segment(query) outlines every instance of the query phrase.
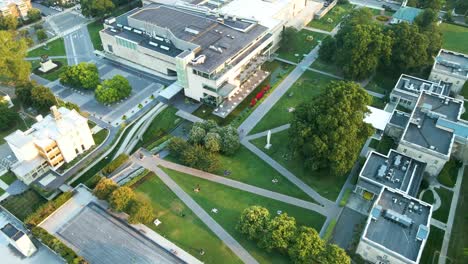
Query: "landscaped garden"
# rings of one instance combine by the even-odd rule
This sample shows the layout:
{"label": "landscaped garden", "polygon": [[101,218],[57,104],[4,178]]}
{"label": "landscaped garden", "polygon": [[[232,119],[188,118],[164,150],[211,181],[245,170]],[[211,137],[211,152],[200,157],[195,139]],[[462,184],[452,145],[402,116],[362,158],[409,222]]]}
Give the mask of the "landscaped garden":
{"label": "landscaped garden", "polygon": [[438,188],[434,189],[439,196],[441,200],[441,205],[437,210],[433,212],[432,217],[444,223],[448,222],[447,221],[451,206],[452,199],[453,195],[453,192],[449,190],[442,187]]}
{"label": "landscaped garden", "polygon": [[[136,193],[143,195],[150,199],[152,206],[157,218],[163,223],[158,226],[151,224],[147,226],[179,246],[186,251],[205,263],[242,263],[234,253],[195,215],[158,177],[151,173],[133,186]],[[200,255],[201,248],[206,254]]]}
{"label": "landscaped garden", "polygon": [[101,31],[104,27],[102,21],[98,20],[95,21],[87,25],[87,27],[90,37],[92,43],[95,50],[97,50],[102,51],[103,49],[102,42],[100,38],[99,31]]}
{"label": "landscaped garden", "polygon": [[325,16],[320,19],[316,20],[315,19],[310,22],[307,26],[328,31],[332,31],[342,20],[345,16],[349,14],[353,8],[353,5],[349,4],[345,4],[343,5],[337,5],[330,10]]}
{"label": "landscaped garden", "polygon": [[150,146],[155,142],[159,141],[162,138],[168,136],[172,129],[173,129],[182,121],[181,118],[176,115],[177,109],[171,106],[170,106],[164,110],[156,116],[144,134],[140,143],[144,147],[146,148]]}
{"label": "landscaped garden", "polygon": [[[289,263],[287,256],[274,252],[270,253],[258,247],[255,242],[247,239],[245,235],[241,234],[236,228],[241,212],[246,208],[253,205],[258,205],[267,208],[273,215],[280,211],[294,217],[299,225],[305,225],[310,226],[319,231],[324,223],[325,217],[314,212],[267,198],[235,189],[188,175],[177,172],[167,169],[162,169],[180,186],[206,211],[229,233],[246,249],[251,253],[254,258],[261,263]],[[213,213],[211,209],[217,209],[217,213]],[[197,188],[198,192],[193,191]]]}
{"label": "landscaped garden", "polygon": [[27,57],[41,57],[42,55],[55,56],[65,56],[66,52],[63,38],[59,38],[57,39],[52,41],[43,46],[37,48],[28,52]]}
{"label": "landscaped garden", "polygon": [[283,37],[281,47],[280,46],[278,57],[289,61],[297,63],[301,61],[317,44],[327,36],[326,34],[319,33],[311,31],[305,29],[298,31],[292,28],[287,28],[283,34]]}
{"label": "landscaped garden", "polygon": [[335,79],[322,74],[307,70],[281,98],[253,129],[250,134],[253,134],[277,127],[288,123],[291,121],[295,107],[302,103],[310,100],[325,90],[326,85]]}
{"label": "landscaped garden", "polygon": [[0,177],[1,180],[8,185],[12,184],[17,179],[13,172],[9,171],[7,173],[1,176]]}
{"label": "landscaped garden", "polygon": [[442,48],[446,49],[467,54],[468,54],[468,27],[445,23],[441,23],[440,27],[443,34],[443,41]]}
{"label": "landscaped garden", "polygon": [[429,236],[426,242],[421,258],[419,263],[437,263],[440,252],[444,238],[444,234],[445,234],[444,230],[441,229],[434,226],[431,226]]}
{"label": "landscaped garden", "polygon": [[3,200],[0,204],[19,219],[23,221],[30,215],[34,212],[42,205],[47,201],[39,195],[36,191],[30,189],[21,194],[9,196],[7,199]]}
{"label": "landscaped garden", "polygon": [[468,246],[468,236],[465,234],[468,234],[468,219],[466,211],[468,207],[468,171],[466,167],[465,168],[460,194],[456,211],[455,218],[452,228],[452,231],[450,239],[450,243],[448,249],[448,255],[450,259],[455,263],[468,263],[468,256],[467,252]]}
{"label": "landscaped garden", "polygon": [[463,164],[455,159],[450,159],[444,166],[444,167],[441,171],[437,177],[437,180],[442,184],[448,187],[454,187],[458,176],[458,171],[459,169],[462,165]]}

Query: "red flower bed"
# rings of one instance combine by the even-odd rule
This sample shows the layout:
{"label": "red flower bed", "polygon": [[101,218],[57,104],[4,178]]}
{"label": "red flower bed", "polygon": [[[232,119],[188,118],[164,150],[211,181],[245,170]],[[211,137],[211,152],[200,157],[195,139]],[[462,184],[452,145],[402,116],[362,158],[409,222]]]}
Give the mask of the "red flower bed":
{"label": "red flower bed", "polygon": [[250,105],[251,107],[255,106],[256,102],[257,104],[257,99],[255,98],[254,97],[251,101]]}
{"label": "red flower bed", "polygon": [[271,87],[270,85],[266,85],[266,86],[262,88],[260,92],[257,93],[255,97],[251,100],[250,105],[251,107],[255,106],[255,105],[265,94],[267,92],[271,89]]}

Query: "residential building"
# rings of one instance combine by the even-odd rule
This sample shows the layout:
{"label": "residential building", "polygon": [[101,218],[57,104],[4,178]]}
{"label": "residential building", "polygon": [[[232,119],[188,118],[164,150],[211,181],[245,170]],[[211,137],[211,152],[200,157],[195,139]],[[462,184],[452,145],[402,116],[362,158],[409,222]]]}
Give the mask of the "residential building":
{"label": "residential building", "polygon": [[53,105],[50,114],[43,118],[40,115],[37,119],[37,123],[33,124],[31,128],[26,131],[17,130],[5,138],[6,141],[18,160],[15,164],[11,165],[11,169],[18,178],[26,184],[29,184],[50,169],[55,170],[64,164],[70,162],[78,156],[88,150],[95,145],[91,131],[88,126],[87,119],[74,110],[70,110],[64,107],[58,109]]}
{"label": "residential building", "polygon": [[415,264],[419,263],[430,231],[430,220],[432,216],[432,206],[409,195],[399,190],[387,187],[384,187],[378,196],[371,210],[364,230],[358,245],[356,253],[361,255],[363,258],[372,263],[399,264]]}
{"label": "residential building", "polygon": [[14,226],[12,224],[8,223],[0,229],[11,245],[15,247],[18,251],[26,257],[29,257],[34,254],[37,250],[37,249],[28,236],[22,231],[18,229]]}
{"label": "residential building", "polygon": [[413,23],[415,19],[423,10],[418,8],[411,7],[405,6],[401,6],[392,16],[392,18],[390,22],[392,24],[396,24],[404,22],[411,24]]}
{"label": "residential building", "polygon": [[433,65],[429,79],[433,81],[442,82],[450,84],[452,93],[456,94],[460,93],[465,83],[468,79],[468,55],[452,51],[441,49],[438,54]]}
{"label": "residential building", "polygon": [[11,15],[15,17],[26,19],[28,11],[32,8],[30,0],[0,0],[0,16],[6,16]]}

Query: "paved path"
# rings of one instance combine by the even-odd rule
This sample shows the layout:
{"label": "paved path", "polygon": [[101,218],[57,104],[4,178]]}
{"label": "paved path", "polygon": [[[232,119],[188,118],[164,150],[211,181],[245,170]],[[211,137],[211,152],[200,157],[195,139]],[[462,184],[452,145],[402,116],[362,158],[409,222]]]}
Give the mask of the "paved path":
{"label": "paved path", "polygon": [[459,199],[461,186],[463,178],[464,173],[464,169],[466,164],[463,164],[459,170],[457,179],[454,189],[453,187],[454,193],[451,203],[450,210],[447,222],[447,227],[445,232],[442,246],[439,258],[439,264],[444,264],[446,263],[448,248],[449,246],[452,229],[455,218],[457,206]]}
{"label": "paved path", "polygon": [[278,61],[283,62],[288,64],[297,66],[298,64],[299,63],[293,62],[289,60],[284,59],[277,56],[274,58],[274,59]]}
{"label": "paved path", "polygon": [[444,223],[436,219],[432,218],[431,219],[430,221],[431,225],[432,225],[437,227],[445,231],[447,227],[447,224]]}
{"label": "paved path", "polygon": [[306,26],[302,28],[304,29],[315,32],[329,35],[332,35],[332,32],[319,29],[311,27]]}
{"label": "paved path", "polygon": [[290,124],[286,124],[272,129],[255,134],[251,135],[245,137],[246,140],[252,140],[263,137],[267,136],[269,130],[272,134],[280,132],[286,130],[290,128]]}
{"label": "paved path", "polygon": [[68,61],[68,65],[73,65],[77,64],[81,62],[87,62],[95,58],[94,52],[94,48],[90,38],[88,30],[86,25],[83,25],[76,30],[64,36],[64,43]]}
{"label": "paved path", "polygon": [[309,67],[308,70],[316,72],[330,77],[342,80],[344,79],[343,77],[336,75],[323,71],[313,68]]}
{"label": "paved path", "polygon": [[[248,252],[207,213],[204,209],[200,206],[175,182],[163,171],[157,166],[157,164],[148,159],[150,161],[143,163],[151,170],[156,173],[156,174],[178,197],[180,199],[204,222],[206,226],[222,240],[226,246],[227,246],[245,263],[258,263]],[[137,158],[135,162],[138,160]]]}
{"label": "paved path", "polygon": [[176,113],[176,115],[180,117],[193,123],[197,123],[197,122],[201,123],[205,121],[205,120],[192,114],[182,110],[178,110]]}
{"label": "paved path", "polygon": [[141,160],[137,158],[133,158],[134,162],[150,170],[152,164],[161,165],[161,166],[193,176],[241,190],[282,202],[307,209],[321,214],[328,217],[330,212],[323,207],[314,203],[279,193],[271,191],[251,185],[209,173],[158,158],[149,156]]}

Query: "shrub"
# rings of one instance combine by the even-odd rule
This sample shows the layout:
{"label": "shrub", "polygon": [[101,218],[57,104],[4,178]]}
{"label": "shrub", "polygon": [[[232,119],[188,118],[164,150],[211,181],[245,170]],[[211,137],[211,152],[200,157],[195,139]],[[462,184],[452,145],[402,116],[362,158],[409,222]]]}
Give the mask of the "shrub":
{"label": "shrub", "polygon": [[121,154],[107,165],[102,169],[102,173],[105,175],[108,175],[113,172],[119,167],[127,161],[128,161],[129,157],[129,156],[124,153]]}
{"label": "shrub", "polygon": [[127,187],[120,187],[112,192],[108,199],[111,210],[112,209],[115,211],[119,212],[123,211],[127,209],[131,200],[135,199],[135,194],[131,188]]}
{"label": "shrub", "polygon": [[145,224],[149,223],[154,219],[155,215],[152,207],[150,201],[146,198],[140,195],[130,201],[128,207],[127,211],[129,215],[128,221],[132,224],[144,223]]}
{"label": "shrub", "polygon": [[97,184],[93,191],[94,195],[99,199],[103,200],[107,200],[112,193],[118,188],[118,186],[113,180],[106,178],[101,178],[99,182]]}
{"label": "shrub", "polygon": [[32,234],[39,240],[66,260],[67,263],[72,264],[84,264],[88,263],[83,258],[79,256],[70,248],[54,236],[50,234],[44,229],[40,227],[32,227]]}
{"label": "shrub", "polygon": [[36,226],[66,202],[73,196],[73,192],[65,192],[59,196],[54,200],[49,201],[43,205],[38,208],[35,212],[26,218],[25,223],[29,226]]}

